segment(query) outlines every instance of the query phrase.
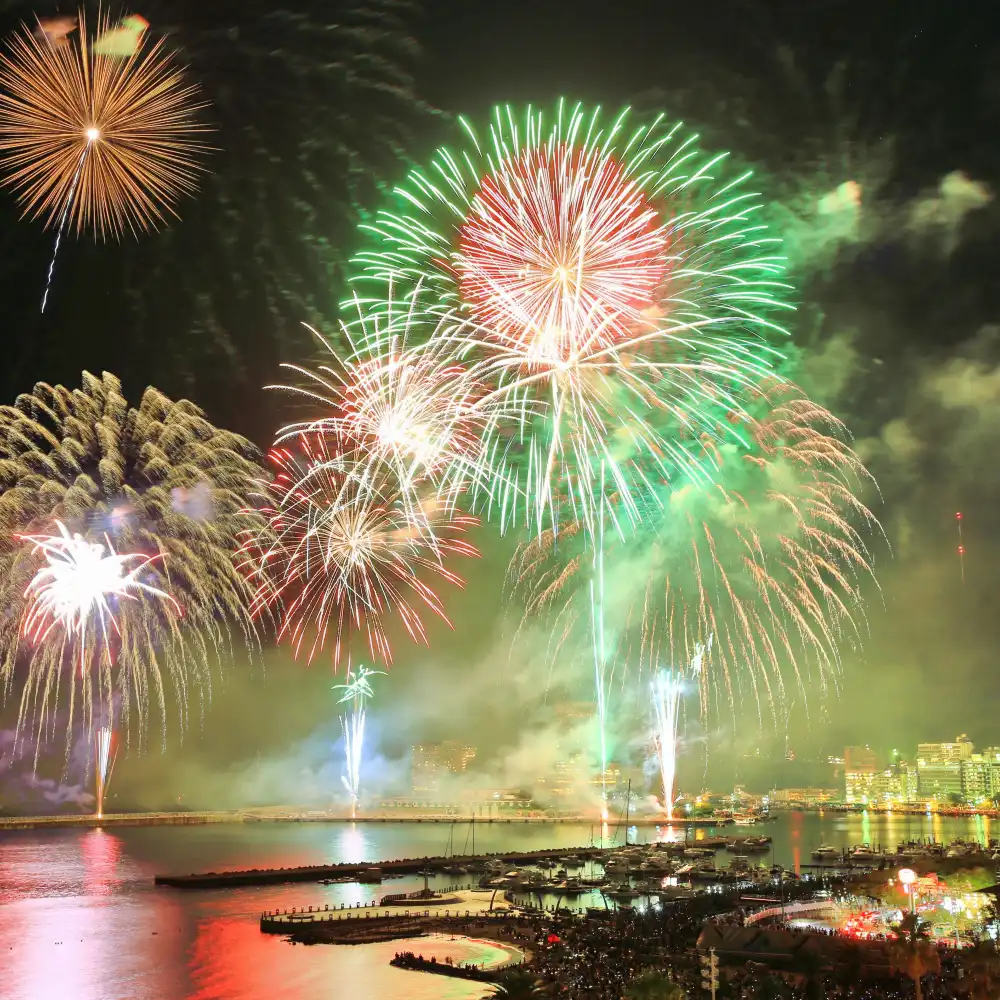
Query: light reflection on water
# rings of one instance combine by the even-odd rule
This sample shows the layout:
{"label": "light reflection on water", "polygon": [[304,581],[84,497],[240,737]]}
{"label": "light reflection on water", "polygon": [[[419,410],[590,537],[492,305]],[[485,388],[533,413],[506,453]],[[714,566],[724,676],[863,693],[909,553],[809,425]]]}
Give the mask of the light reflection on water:
{"label": "light reflection on water", "polygon": [[[450,830],[448,824],[247,824],[231,825],[2,832],[0,840],[0,997],[15,1000],[238,1000],[284,1000],[338,998],[411,998],[415,1000],[479,1000],[483,986],[389,968],[388,960],[403,944],[301,947],[258,932],[258,916],[265,909],[364,903],[386,893],[420,888],[420,877],[388,881],[382,886],[300,884],[221,891],[180,891],[153,887],[154,873],[290,866],[343,860],[360,861],[444,853]],[[757,830],[705,830],[705,834],[767,833],[774,838],[774,860],[786,866],[808,861],[810,851],[821,843],[847,847],[865,840],[891,848],[899,841],[924,837],[985,839],[990,826],[977,819],[794,813]],[[575,847],[614,839],[615,827],[476,824],[477,851]],[[684,839],[684,829],[678,825],[636,829],[639,840]],[[458,960],[482,961],[484,957],[451,953]],[[456,949],[487,946],[447,942]],[[465,836],[456,829],[453,843],[462,844]]]}

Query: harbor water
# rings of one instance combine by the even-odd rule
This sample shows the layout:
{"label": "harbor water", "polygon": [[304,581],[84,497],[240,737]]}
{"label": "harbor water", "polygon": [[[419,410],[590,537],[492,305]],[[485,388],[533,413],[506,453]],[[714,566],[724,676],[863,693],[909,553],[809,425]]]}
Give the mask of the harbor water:
{"label": "harbor water", "polygon": [[[374,885],[284,885],[224,890],[178,890],[153,886],[154,874],[369,861],[472,851],[470,824],[251,823],[195,826],[159,826],[104,829],[44,829],[0,832],[0,998],[15,1000],[120,1000],[325,1000],[329,998],[412,998],[416,1000],[477,1000],[485,994],[482,985],[390,968],[388,962],[403,947],[457,961],[496,964],[511,957],[489,942],[439,939],[399,944],[302,947],[259,932],[258,919],[263,910],[364,903],[383,894],[421,888],[423,879],[412,877]],[[987,819],[792,812],[756,828],[697,828],[687,837],[771,835],[773,851],[760,860],[795,868],[810,862],[810,852],[822,844],[845,848],[864,842],[892,850],[901,841],[928,839],[947,842],[955,838],[985,841],[1000,834]],[[624,843],[624,829],[569,825],[475,824],[476,852]],[[683,827],[640,827],[629,832],[631,841],[685,838]]]}

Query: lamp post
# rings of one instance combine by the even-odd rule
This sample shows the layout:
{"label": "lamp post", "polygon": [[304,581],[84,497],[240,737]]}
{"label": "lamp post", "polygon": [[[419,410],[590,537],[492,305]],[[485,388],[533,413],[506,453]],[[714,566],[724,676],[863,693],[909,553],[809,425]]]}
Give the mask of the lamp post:
{"label": "lamp post", "polygon": [[914,890],[913,886],[917,878],[916,873],[911,869],[907,868],[899,869],[898,876],[900,883],[904,885],[906,891],[909,896],[910,906],[910,914],[916,914],[915,905]]}

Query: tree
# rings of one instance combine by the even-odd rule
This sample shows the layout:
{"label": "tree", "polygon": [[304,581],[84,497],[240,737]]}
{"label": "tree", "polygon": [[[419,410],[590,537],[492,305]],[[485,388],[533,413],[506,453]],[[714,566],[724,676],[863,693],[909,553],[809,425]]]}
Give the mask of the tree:
{"label": "tree", "polygon": [[626,997],[630,1000],[684,1000],[686,995],[679,985],[672,981],[666,974],[658,972],[648,972],[639,976],[630,985],[626,992]]}
{"label": "tree", "polygon": [[997,1000],[1000,996],[1000,956],[994,943],[990,942],[981,944],[974,948],[962,953],[961,964],[968,982],[970,1000]]}
{"label": "tree", "polygon": [[893,971],[907,975],[914,982],[916,1000],[922,1000],[922,992],[921,979],[925,974],[940,972],[940,957],[937,947],[928,937],[926,925],[919,917],[908,913],[894,929],[898,937],[890,950],[890,958]]}

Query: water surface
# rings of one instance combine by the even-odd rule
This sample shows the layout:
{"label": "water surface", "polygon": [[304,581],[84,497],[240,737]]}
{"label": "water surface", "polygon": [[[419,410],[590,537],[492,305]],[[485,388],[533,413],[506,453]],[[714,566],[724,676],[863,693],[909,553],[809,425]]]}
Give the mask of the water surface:
{"label": "water surface", "polygon": [[[483,986],[390,968],[387,962],[402,944],[301,947],[259,932],[257,918],[264,909],[362,902],[423,885],[420,879],[392,880],[381,886],[299,884],[218,891],[183,891],[154,887],[153,874],[412,857],[444,853],[450,837],[457,854],[472,846],[468,825],[263,823],[221,825],[0,832],[0,997],[24,1000],[302,1000],[404,998],[415,1000],[479,1000]],[[774,860],[790,867],[809,861],[809,852],[822,842],[844,847],[864,841],[889,847],[910,838],[989,838],[989,820],[789,813],[765,827],[774,840]],[[589,826],[476,824],[476,851],[581,846],[600,839],[602,831]],[[486,942],[438,941],[435,946],[460,961],[490,962],[498,957]],[[683,831],[640,827],[631,839],[683,836]],[[693,832],[696,837],[718,832],[708,829]],[[413,945],[428,954],[430,945]]]}

